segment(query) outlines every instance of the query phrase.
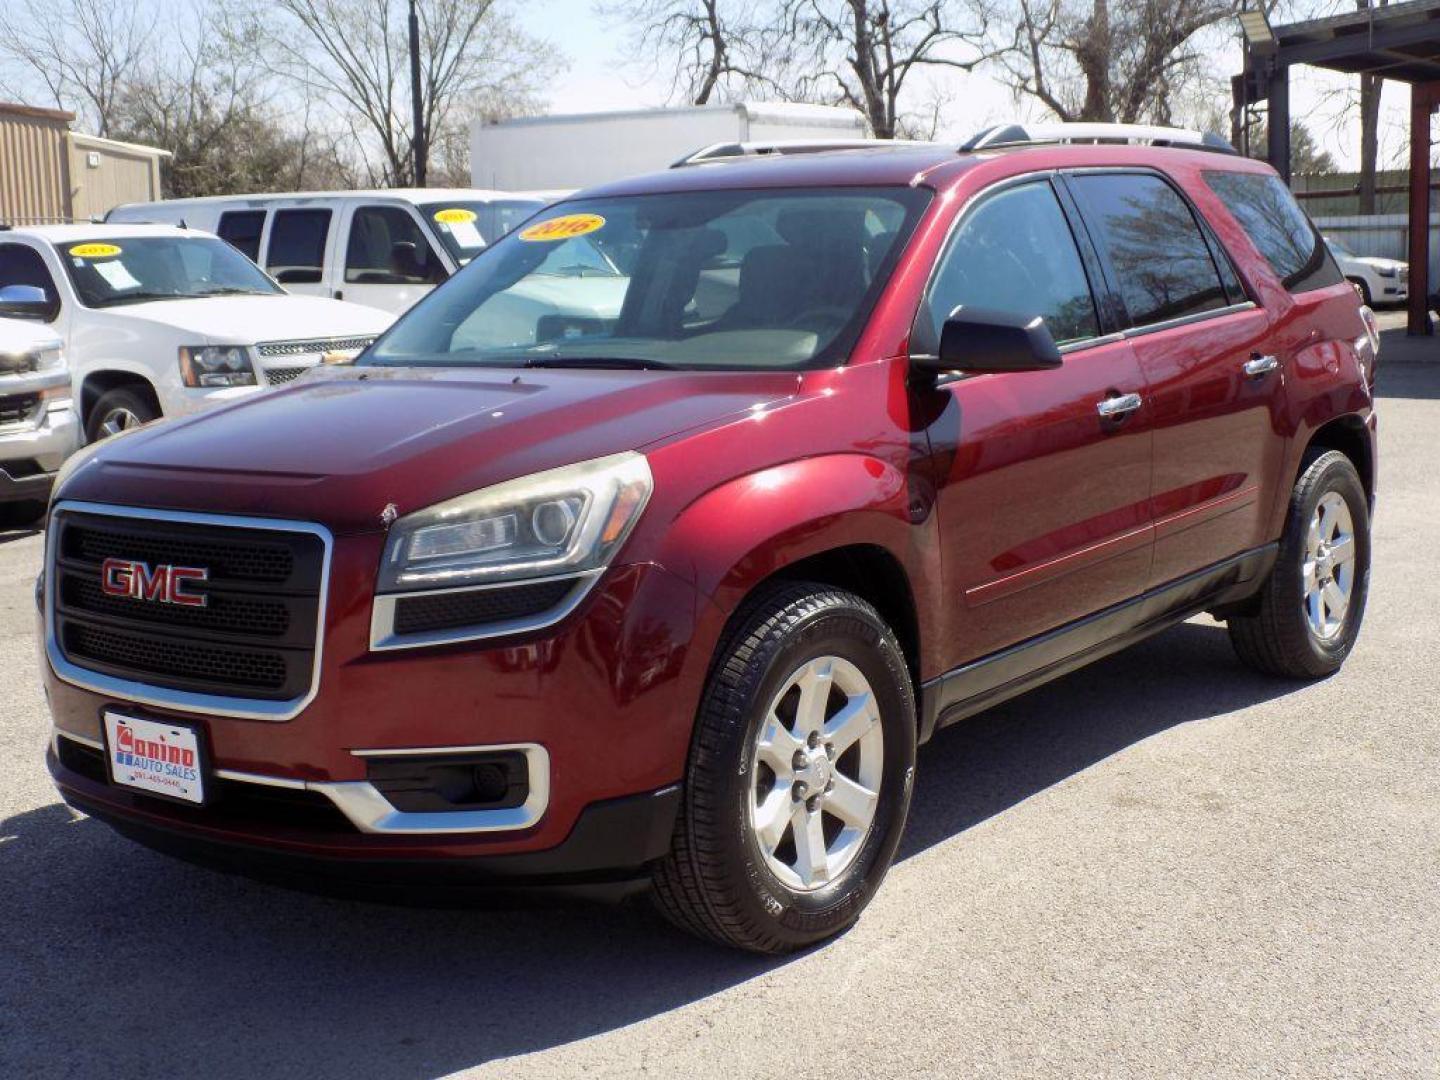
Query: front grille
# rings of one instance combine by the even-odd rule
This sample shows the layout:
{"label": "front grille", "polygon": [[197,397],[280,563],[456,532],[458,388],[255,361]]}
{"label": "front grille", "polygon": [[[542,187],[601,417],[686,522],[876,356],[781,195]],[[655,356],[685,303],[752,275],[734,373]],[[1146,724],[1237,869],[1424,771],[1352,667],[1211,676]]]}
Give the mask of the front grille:
{"label": "front grille", "polygon": [[281,357],[311,354],[320,354],[332,351],[349,351],[363,349],[374,341],[374,335],[359,337],[265,342],[258,345],[257,350],[261,358]]}
{"label": "front grille", "polygon": [[269,368],[264,370],[266,380],[269,385],[280,385],[292,382],[302,376],[306,371],[310,370],[308,366],[298,366],[294,367],[283,367]]}
{"label": "front grille", "polygon": [[20,394],[0,397],[0,426],[28,423],[39,407],[40,401],[38,394]]}
{"label": "front grille", "polygon": [[[303,698],[312,683],[325,549],[321,537],[307,532],[100,515],[62,508],[55,516],[53,583],[55,642],[66,660],[80,668],[149,685],[199,694],[278,701]],[[142,570],[122,571],[121,584],[129,579],[122,574],[155,573],[162,565],[203,568],[209,577],[187,583],[187,590],[205,597],[203,607],[108,593],[102,587],[102,563],[107,559],[146,564]]]}
{"label": "front grille", "polygon": [[430,596],[410,596],[399,599],[395,606],[393,633],[399,636],[488,624],[537,615],[556,607],[577,584],[573,579],[560,579],[506,587],[438,594]]}

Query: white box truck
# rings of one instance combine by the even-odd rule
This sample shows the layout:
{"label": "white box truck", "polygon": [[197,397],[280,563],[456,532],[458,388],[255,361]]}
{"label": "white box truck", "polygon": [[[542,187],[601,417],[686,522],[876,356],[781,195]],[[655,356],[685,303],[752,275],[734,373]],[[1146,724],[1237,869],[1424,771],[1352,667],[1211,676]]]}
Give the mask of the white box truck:
{"label": "white box truck", "polygon": [[863,116],[854,109],[806,104],[745,102],[732,104],[546,116],[475,124],[471,133],[471,165],[473,186],[504,190],[575,189],[665,168],[701,148],[721,144],[784,141],[860,141],[869,137]]}

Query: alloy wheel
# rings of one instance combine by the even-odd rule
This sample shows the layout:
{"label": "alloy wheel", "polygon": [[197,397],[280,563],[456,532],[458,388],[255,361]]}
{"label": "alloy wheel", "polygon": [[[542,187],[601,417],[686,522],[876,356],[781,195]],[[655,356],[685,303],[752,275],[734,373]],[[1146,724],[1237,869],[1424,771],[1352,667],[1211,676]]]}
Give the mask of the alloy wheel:
{"label": "alloy wheel", "polygon": [[107,437],[117,434],[121,431],[140,426],[142,421],[134,412],[127,408],[119,407],[112,409],[105,413],[99,425],[99,430],[102,436]]}
{"label": "alloy wheel", "polygon": [[883,768],[884,742],[877,702],[869,682],[855,665],[837,656],[824,656],[808,661],[788,677],[768,707],[757,732],[752,758],[752,788],[749,818],[752,833],[770,871],[786,886],[797,891],[815,891],[842,874],[858,855],[874,823]]}
{"label": "alloy wheel", "polygon": [[1356,546],[1352,516],[1345,500],[1337,491],[1326,491],[1319,501],[1308,526],[1304,562],[1302,568],[1304,587],[1303,605],[1310,630],[1320,639],[1327,640],[1337,635],[1344,625],[1355,581]]}

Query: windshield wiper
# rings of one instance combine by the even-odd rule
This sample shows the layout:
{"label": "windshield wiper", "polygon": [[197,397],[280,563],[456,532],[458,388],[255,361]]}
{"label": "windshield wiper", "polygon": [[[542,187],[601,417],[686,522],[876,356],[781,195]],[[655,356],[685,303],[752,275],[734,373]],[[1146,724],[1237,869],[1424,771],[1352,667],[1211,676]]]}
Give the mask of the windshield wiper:
{"label": "windshield wiper", "polygon": [[106,299],[94,306],[104,307],[157,300],[167,300],[195,298],[195,294],[153,292],[144,291],[140,292],[128,293]]}
{"label": "windshield wiper", "polygon": [[541,357],[530,357],[525,360],[525,366],[533,368],[582,368],[641,370],[677,370],[675,365],[658,360],[628,357],[590,357],[545,356]]}
{"label": "windshield wiper", "polygon": [[202,297],[226,295],[276,295],[267,290],[263,290],[240,287],[216,287],[218,288],[200,290],[193,295]]}

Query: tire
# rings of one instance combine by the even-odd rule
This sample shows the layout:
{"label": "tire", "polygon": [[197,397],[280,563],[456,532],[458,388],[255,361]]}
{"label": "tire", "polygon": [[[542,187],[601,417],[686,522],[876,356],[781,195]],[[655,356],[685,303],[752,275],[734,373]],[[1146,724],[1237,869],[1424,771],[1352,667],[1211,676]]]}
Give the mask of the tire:
{"label": "tire", "polygon": [[[1319,679],[1335,673],[1345,661],[1359,633],[1368,596],[1371,550],[1368,504],[1363,487],[1351,460],[1335,450],[1309,455],[1293,492],[1276,562],[1258,596],[1258,606],[1250,613],[1232,615],[1227,619],[1231,640],[1242,662],[1262,672],[1286,678]],[[1330,553],[1328,537],[1319,535],[1321,558],[1314,558],[1317,536],[1310,532],[1314,523],[1338,540],[1346,531],[1344,518],[1348,517],[1350,544],[1336,546],[1336,553],[1348,550],[1349,555]],[[1345,596],[1344,606],[1330,604],[1333,596]],[[1320,587],[1327,579],[1335,586],[1335,594]],[[1327,508],[1332,516],[1328,525],[1325,516]]]}
{"label": "tire", "polygon": [[87,442],[95,442],[126,428],[149,422],[159,417],[159,412],[146,397],[130,388],[120,387],[103,392],[87,415],[86,428]]}
{"label": "tire", "polygon": [[1349,280],[1358,291],[1364,305],[1368,306],[1373,308],[1372,295],[1369,285],[1363,278],[1350,278]]}
{"label": "tire", "polygon": [[[717,651],[692,738],[682,805],[669,853],[652,873],[652,898],[662,914],[683,929],[725,945],[768,955],[793,951],[832,936],[852,924],[875,893],[893,859],[908,813],[915,759],[916,709],[907,663],[894,635],[872,606],[853,594],[823,585],[800,583],[771,588],[746,607]],[[875,799],[851,803],[858,779],[874,785]],[[765,841],[764,820],[780,822],[774,847]],[[843,728],[831,726],[846,709],[856,722]],[[797,733],[814,729],[818,738],[797,740]],[[803,687],[829,687],[824,699]],[[857,824],[869,806],[872,815],[863,829]],[[796,820],[806,823],[803,838],[793,828]]]}

